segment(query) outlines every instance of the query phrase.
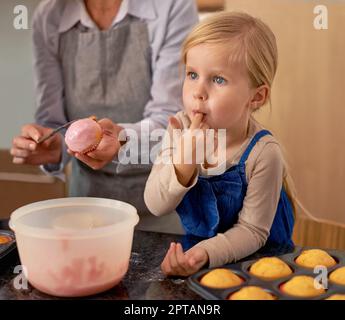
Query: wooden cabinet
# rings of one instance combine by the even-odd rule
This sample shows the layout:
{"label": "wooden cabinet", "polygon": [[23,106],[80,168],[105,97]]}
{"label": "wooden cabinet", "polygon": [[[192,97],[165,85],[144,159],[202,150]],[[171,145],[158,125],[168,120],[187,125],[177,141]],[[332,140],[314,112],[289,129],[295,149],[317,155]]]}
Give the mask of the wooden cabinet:
{"label": "wooden cabinet", "polygon": [[14,210],[24,205],[43,200],[65,197],[66,193],[65,184],[61,181],[45,174],[37,166],[21,165],[16,165],[12,163],[12,158],[8,150],[0,150],[0,219],[8,218]]}
{"label": "wooden cabinet", "polygon": [[212,11],[219,10],[224,8],[225,0],[196,0],[198,5],[199,11]]}
{"label": "wooden cabinet", "polygon": [[[341,223],[345,225],[345,203],[344,199],[345,189],[345,83],[344,79],[345,71],[345,40],[343,32],[345,28],[345,3],[337,1],[328,1],[324,3],[328,12],[328,29],[320,30],[314,28],[314,19],[318,16],[313,11],[319,3],[312,1],[278,0],[226,0],[226,10],[244,11],[261,18],[271,27],[277,38],[279,54],[278,70],[272,92],[272,108],[265,106],[256,116],[259,121],[268,127],[281,142],[295,182],[299,199],[310,212],[316,217]],[[298,214],[303,215],[301,209]]]}

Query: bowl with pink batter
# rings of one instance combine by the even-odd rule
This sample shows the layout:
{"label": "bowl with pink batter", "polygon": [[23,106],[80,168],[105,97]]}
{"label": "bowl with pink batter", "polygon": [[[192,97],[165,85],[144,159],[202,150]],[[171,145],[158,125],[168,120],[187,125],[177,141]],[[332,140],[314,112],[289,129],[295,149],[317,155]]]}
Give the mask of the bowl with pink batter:
{"label": "bowl with pink batter", "polygon": [[84,197],[76,197],[47,200],[33,203],[19,208],[12,213],[9,224],[11,229],[15,232],[17,245],[22,266],[26,277],[32,286],[48,294],[61,297],[79,297],[93,295],[107,290],[117,285],[127,273],[132,246],[134,228],[139,220],[136,208],[124,202],[109,199]]}

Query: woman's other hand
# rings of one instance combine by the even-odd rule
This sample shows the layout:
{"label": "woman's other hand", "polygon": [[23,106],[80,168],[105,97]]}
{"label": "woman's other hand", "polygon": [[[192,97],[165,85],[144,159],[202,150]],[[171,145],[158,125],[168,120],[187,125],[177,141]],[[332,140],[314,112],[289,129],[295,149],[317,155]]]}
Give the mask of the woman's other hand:
{"label": "woman's other hand", "polygon": [[60,134],[56,134],[42,143],[38,144],[36,143],[41,137],[50,133],[53,129],[40,126],[36,124],[27,124],[22,127],[20,135],[13,138],[12,145],[10,152],[13,157],[13,163],[18,164],[40,165],[45,164],[55,164],[60,162],[62,153],[61,141],[62,137]]}

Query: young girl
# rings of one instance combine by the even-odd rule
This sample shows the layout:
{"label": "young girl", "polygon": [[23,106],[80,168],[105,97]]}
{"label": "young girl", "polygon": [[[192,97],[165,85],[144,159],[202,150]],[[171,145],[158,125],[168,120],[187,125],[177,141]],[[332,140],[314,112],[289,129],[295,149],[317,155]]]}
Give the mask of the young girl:
{"label": "young girl", "polygon": [[[285,181],[287,175],[279,144],[275,138],[257,122],[253,119],[252,114],[269,101],[271,88],[277,66],[277,50],[275,37],[269,27],[260,20],[243,13],[222,12],[206,19],[196,26],[184,42],[182,55],[186,70],[183,91],[183,99],[185,111],[180,112],[170,119],[168,130],[169,137],[181,139],[172,145],[176,148],[163,148],[154,165],[146,185],[144,197],[147,206],[154,215],[161,216],[176,209],[186,232],[183,245],[172,243],[160,267],[166,275],[188,276],[206,265],[213,267],[236,261],[255,252],[266,244],[292,244],[291,238],[294,221],[292,199],[288,194]],[[209,168],[207,161],[198,165],[194,154],[192,163],[180,163],[176,154],[182,155],[187,136],[197,129],[205,130],[213,129],[217,132],[221,129],[226,129],[226,167],[222,174],[209,175],[213,168]],[[176,130],[180,131],[180,135],[171,135]],[[171,158],[170,164],[161,159]],[[195,143],[188,148],[195,149]]]}

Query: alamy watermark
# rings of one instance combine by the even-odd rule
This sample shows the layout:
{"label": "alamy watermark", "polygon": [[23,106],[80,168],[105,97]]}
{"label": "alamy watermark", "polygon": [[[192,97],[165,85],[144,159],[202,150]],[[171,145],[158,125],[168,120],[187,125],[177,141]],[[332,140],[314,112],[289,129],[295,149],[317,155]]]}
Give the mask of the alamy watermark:
{"label": "alamy watermark", "polygon": [[[13,25],[16,30],[29,30],[29,14],[28,10],[26,6],[22,4],[18,4],[14,6],[13,11],[14,17],[13,21]],[[323,4],[314,5],[313,12],[315,16],[313,20],[313,25],[316,30],[324,30],[328,29],[328,11],[327,6]],[[345,3],[345,0],[327,0],[327,2]],[[312,2],[312,0],[304,0],[304,2]],[[297,0],[300,2],[303,0]]]}
{"label": "alamy watermark", "polygon": [[192,130],[188,129],[174,129],[170,131],[163,129],[155,129],[150,132],[148,123],[142,122],[140,125],[140,132],[130,128],[121,131],[119,137],[119,141],[127,141],[120,149],[118,153],[118,160],[115,162],[125,165],[134,164],[148,165],[152,163],[169,165],[174,164],[178,165],[183,164],[193,164],[198,165],[205,164],[212,169],[212,175],[222,174],[226,168],[226,129],[206,129],[208,130],[196,129]]}
{"label": "alamy watermark", "polygon": [[13,12],[15,16],[13,21],[13,25],[16,30],[25,30],[29,29],[28,20],[28,10],[26,6],[24,5],[16,5],[13,10]]}
{"label": "alamy watermark", "polygon": [[313,25],[316,30],[327,30],[328,28],[328,10],[326,6],[324,5],[318,5],[314,7],[313,12],[316,15],[313,22]]}
{"label": "alamy watermark", "polygon": [[[18,265],[14,267],[13,273],[18,275],[13,279],[13,287],[17,290],[28,290],[28,272],[27,268],[23,265]],[[322,289],[327,291],[328,287],[328,272],[327,267],[326,267],[322,265],[314,266],[313,273],[317,275],[314,278],[314,288],[318,290]]]}
{"label": "alamy watermark", "polygon": [[328,272],[327,267],[326,267],[323,265],[319,265],[314,267],[313,273],[318,275],[314,278],[314,287],[318,290],[322,289],[327,290],[328,288]]}
{"label": "alamy watermark", "polygon": [[16,265],[13,271],[14,274],[19,274],[14,278],[13,283],[13,287],[17,290],[27,290],[28,288],[28,271],[26,267],[22,265]]}

